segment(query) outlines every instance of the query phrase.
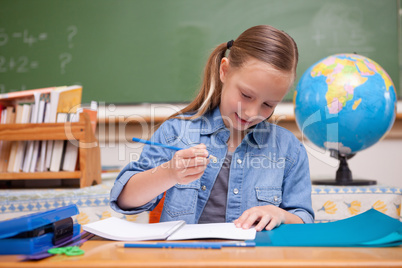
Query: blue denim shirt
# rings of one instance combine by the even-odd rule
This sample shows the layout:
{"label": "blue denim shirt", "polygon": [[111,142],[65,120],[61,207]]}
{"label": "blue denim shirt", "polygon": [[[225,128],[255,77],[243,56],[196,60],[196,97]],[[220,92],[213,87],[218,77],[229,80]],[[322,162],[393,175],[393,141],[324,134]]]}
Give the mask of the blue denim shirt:
{"label": "blue denim shirt", "polygon": [[[226,221],[231,222],[241,216],[244,211],[255,206],[274,205],[298,216],[306,223],[313,223],[314,215],[311,202],[311,185],[307,153],[300,141],[290,132],[278,126],[263,121],[255,126],[245,137],[233,154],[229,179],[226,214]],[[218,107],[200,118],[194,120],[172,119],[163,123],[151,138],[152,141],[183,148],[188,148],[200,143],[205,144],[209,152],[219,160],[215,163],[211,161],[201,178],[186,185],[177,184],[167,191],[160,221],[183,220],[187,223],[192,224],[197,223],[209,197],[216,178],[224,161],[227,150],[227,143],[230,134],[223,121]],[[135,174],[158,166],[170,160],[175,152],[161,147],[145,145],[139,160],[128,164],[119,174],[110,193],[111,206],[115,211],[126,214],[135,214],[145,211],[153,210],[164,195],[161,194],[146,204],[127,211],[118,207],[117,199],[128,180]]]}

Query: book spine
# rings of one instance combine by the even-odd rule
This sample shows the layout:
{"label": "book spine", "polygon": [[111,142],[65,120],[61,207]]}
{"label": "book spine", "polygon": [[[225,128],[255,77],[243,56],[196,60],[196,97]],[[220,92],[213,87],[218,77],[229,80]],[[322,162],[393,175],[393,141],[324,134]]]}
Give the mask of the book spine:
{"label": "book spine", "polygon": [[[65,141],[63,140],[56,140],[55,142],[54,140],[54,145],[51,162],[50,167],[50,171],[55,172],[61,171],[60,170],[61,165],[64,149],[64,145]],[[67,122],[68,114],[66,113],[58,113],[57,118],[57,122],[60,123]]]}

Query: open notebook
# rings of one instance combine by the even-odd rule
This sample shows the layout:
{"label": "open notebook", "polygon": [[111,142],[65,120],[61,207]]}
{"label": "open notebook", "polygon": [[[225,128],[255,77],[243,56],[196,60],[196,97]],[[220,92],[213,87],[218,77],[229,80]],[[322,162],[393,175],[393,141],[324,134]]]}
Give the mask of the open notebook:
{"label": "open notebook", "polygon": [[198,224],[187,224],[183,221],[176,221],[156,223],[147,224],[131,222],[114,217],[111,217],[106,219],[84,225],[83,230],[107,239],[122,241],[134,241],[157,240],[177,240],[200,239],[208,238],[213,239],[249,240],[253,240],[256,235],[256,231],[254,228],[246,230],[235,227],[234,223],[220,223]]}

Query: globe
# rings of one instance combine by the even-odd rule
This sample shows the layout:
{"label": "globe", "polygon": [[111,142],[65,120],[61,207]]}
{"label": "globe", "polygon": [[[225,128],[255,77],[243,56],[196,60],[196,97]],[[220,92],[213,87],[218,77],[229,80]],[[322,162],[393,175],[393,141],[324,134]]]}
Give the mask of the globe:
{"label": "globe", "polygon": [[396,115],[397,98],[394,84],[385,70],[376,62],[366,57],[355,54],[335,54],[327,57],[319,61],[306,70],[297,84],[294,96],[294,104],[296,123],[305,137],[318,147],[330,151],[331,155],[341,160],[341,165],[347,166],[346,160],[359,152],[373,145],[383,138],[393,125]]}

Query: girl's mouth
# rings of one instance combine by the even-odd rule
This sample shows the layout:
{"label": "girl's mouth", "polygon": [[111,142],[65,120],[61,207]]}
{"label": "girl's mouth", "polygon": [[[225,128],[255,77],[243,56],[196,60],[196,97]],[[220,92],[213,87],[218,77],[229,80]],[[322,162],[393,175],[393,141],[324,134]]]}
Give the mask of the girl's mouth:
{"label": "girl's mouth", "polygon": [[246,120],[243,120],[243,119],[239,117],[237,113],[235,113],[235,116],[238,122],[242,125],[248,125],[252,123]]}

